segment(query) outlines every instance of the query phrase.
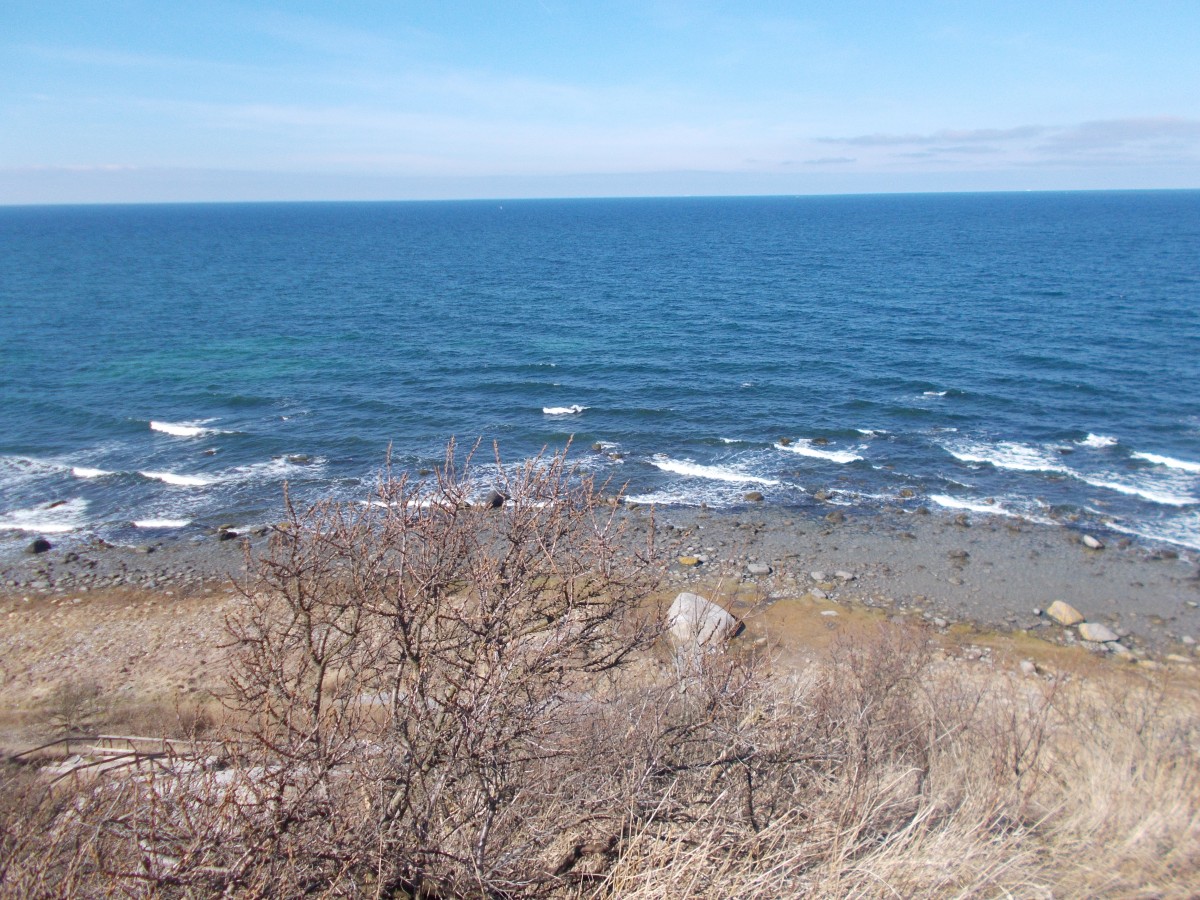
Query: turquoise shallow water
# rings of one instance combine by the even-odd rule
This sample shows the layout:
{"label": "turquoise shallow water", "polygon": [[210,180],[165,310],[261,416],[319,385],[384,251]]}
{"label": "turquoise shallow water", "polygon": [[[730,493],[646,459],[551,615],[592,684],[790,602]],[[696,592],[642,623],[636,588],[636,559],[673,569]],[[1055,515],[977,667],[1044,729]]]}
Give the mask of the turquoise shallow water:
{"label": "turquoise shallow water", "polygon": [[0,542],[17,546],[34,533],[142,541],[146,532],[186,535],[220,522],[257,523],[277,516],[284,480],[300,498],[365,496],[391,444],[396,465],[419,470],[438,460],[447,439],[496,441],[513,462],[574,437],[576,457],[593,473],[627,484],[632,497],[667,505],[737,506],[754,489],[771,504],[816,508],[815,491],[834,490],[836,502],[866,510],[887,503],[1067,521],[1200,547],[1200,192],[1109,193],[356,204],[283,204],[0,208]]}

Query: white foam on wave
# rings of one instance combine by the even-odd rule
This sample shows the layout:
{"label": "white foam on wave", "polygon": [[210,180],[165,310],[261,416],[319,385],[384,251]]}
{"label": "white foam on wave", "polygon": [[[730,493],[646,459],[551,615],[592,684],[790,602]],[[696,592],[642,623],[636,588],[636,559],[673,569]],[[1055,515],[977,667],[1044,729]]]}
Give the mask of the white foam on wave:
{"label": "white foam on wave", "polygon": [[213,419],[205,419],[177,423],[154,420],[149,421],[149,429],[177,437],[197,437],[215,434],[228,433],[217,429],[203,427]]}
{"label": "white foam on wave", "polygon": [[575,415],[582,412],[590,407],[576,404],[566,407],[543,407],[542,411],[544,415],[553,416]]}
{"label": "white foam on wave", "polygon": [[1116,480],[1116,476],[1097,477],[1071,472],[1073,476],[1090,485],[1137,497],[1154,503],[1179,507],[1200,504],[1200,498],[1186,494],[1169,492],[1159,485],[1147,486],[1143,484],[1132,484],[1126,481]]}
{"label": "white foam on wave", "polygon": [[839,464],[846,464],[863,459],[863,457],[848,451],[830,450],[813,445],[811,440],[801,439],[786,445],[777,442],[776,448],[801,455],[833,462]]}
{"label": "white foam on wave", "polygon": [[1108,521],[1107,526],[1112,530],[1158,542],[1167,543],[1200,551],[1200,512],[1193,512],[1152,523],[1142,523],[1136,526],[1126,524],[1118,520]]}
{"label": "white foam on wave", "polygon": [[968,442],[952,445],[943,445],[945,450],[960,461],[992,465],[998,468],[1029,472],[1051,472],[1069,474],[1069,470],[1056,458],[1043,449],[1009,441],[1002,441],[991,444]]}
{"label": "white foam on wave", "polygon": [[881,429],[859,428],[854,429],[859,433],[867,437],[872,437],[888,433],[885,430]]}
{"label": "white foam on wave", "polygon": [[75,498],[65,502],[46,504],[31,508],[14,510],[0,517],[0,530],[14,530],[33,533],[52,534],[61,534],[75,531],[84,526],[88,502],[82,498]]}
{"label": "white foam on wave", "polygon": [[1006,509],[999,504],[990,504],[979,501],[972,501],[941,494],[930,494],[928,500],[946,508],[964,510],[980,513],[1014,517],[1018,517],[1018,514]]}
{"label": "white foam on wave", "polygon": [[114,474],[113,472],[96,468],[85,467],[81,466],[75,466],[71,468],[71,475],[78,478],[87,479],[99,478]]}
{"label": "white foam on wave", "polygon": [[145,471],[139,471],[138,474],[148,479],[160,481],[167,484],[175,486],[201,487],[213,484],[217,480],[206,476],[184,475],[167,472]]}
{"label": "white foam on wave", "polygon": [[1200,463],[1188,461],[1151,453],[1135,452],[1131,456],[1157,465],[1189,472],[1200,474]]}
{"label": "white foam on wave", "polygon": [[698,464],[689,460],[674,460],[664,454],[656,454],[650,459],[650,463],[661,470],[688,477],[708,479],[733,483],[752,483],[772,486],[781,484],[778,480],[748,474],[729,467]]}
{"label": "white foam on wave", "polygon": [[17,484],[32,480],[61,474],[65,470],[62,465],[47,461],[33,458],[10,456],[0,456],[0,485]]}
{"label": "white foam on wave", "polygon": [[191,524],[191,520],[185,519],[144,519],[132,521],[133,526],[143,529],[175,529],[184,527]]}
{"label": "white foam on wave", "polygon": [[1074,442],[1080,446],[1097,449],[1101,449],[1114,446],[1118,443],[1118,439],[1111,436],[1089,433],[1085,438]]}
{"label": "white foam on wave", "polygon": [[922,396],[929,397],[945,397],[948,392],[944,390],[942,391],[924,391]]}

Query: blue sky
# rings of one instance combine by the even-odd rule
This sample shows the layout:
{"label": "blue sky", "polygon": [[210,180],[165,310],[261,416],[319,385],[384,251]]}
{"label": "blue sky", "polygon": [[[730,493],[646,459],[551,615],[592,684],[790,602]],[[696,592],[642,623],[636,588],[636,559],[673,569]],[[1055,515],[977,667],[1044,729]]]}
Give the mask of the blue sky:
{"label": "blue sky", "polygon": [[345,199],[1200,187],[1200,2],[1043,1],[907,2],[567,2],[563,0],[296,2],[5,2],[0,5],[0,203],[295,199]]}

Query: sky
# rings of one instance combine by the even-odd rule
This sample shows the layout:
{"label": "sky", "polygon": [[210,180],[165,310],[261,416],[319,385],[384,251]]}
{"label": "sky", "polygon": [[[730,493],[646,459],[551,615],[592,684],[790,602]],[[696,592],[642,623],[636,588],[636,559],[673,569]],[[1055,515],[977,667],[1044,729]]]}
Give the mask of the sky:
{"label": "sky", "polygon": [[278,200],[340,200],[854,193],[936,191],[1200,188],[1200,0],[1037,0],[930,0],[773,2],[698,0],[491,0],[356,0],[349,2],[4,0],[0,5],[0,204]]}

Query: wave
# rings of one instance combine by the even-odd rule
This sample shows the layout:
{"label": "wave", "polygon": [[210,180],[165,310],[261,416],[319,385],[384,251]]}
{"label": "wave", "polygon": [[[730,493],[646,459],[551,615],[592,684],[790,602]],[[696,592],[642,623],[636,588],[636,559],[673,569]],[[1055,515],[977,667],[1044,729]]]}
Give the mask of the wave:
{"label": "wave", "polygon": [[43,460],[25,457],[9,456],[0,456],[0,486],[13,485],[32,480],[61,474],[64,470],[64,466]]}
{"label": "wave", "polygon": [[1135,452],[1131,456],[1136,458],[1158,465],[1193,473],[1200,473],[1200,463],[1183,460],[1151,453]]}
{"label": "wave", "polygon": [[943,397],[947,396],[948,391],[942,390],[944,391],[924,391],[922,395],[926,397]]}
{"label": "wave", "polygon": [[88,502],[80,497],[68,501],[41,505],[31,508],[14,510],[0,517],[0,530],[13,530],[33,533],[52,534],[61,534],[75,531],[84,526]]}
{"label": "wave", "polygon": [[78,478],[89,479],[104,477],[114,474],[113,472],[96,468],[92,468],[80,466],[75,466],[71,468],[71,475]]}
{"label": "wave", "polygon": [[964,510],[980,513],[998,515],[1010,517],[1019,517],[1019,514],[1013,512],[998,504],[989,504],[978,501],[965,500],[942,494],[931,494],[928,498],[931,502],[946,508]]}
{"label": "wave", "polygon": [[198,437],[216,434],[229,433],[216,429],[203,427],[207,423],[214,420],[211,419],[175,423],[153,420],[149,422],[149,429],[177,437]]}
{"label": "wave", "polygon": [[1073,474],[1058,460],[1042,449],[1010,441],[1003,441],[993,444],[986,444],[966,442],[956,445],[942,445],[945,450],[960,461],[993,465],[998,468],[1029,472],[1051,472],[1063,474]]}
{"label": "wave", "polygon": [[142,520],[134,520],[132,523],[134,527],[145,529],[172,529],[181,528],[191,524],[191,520],[185,519],[146,519]]}
{"label": "wave", "polygon": [[1167,543],[1191,549],[1200,550],[1200,513],[1193,513],[1170,520],[1155,522],[1151,528],[1145,525],[1131,525],[1118,521],[1111,521],[1106,524],[1111,530],[1158,542]]}
{"label": "wave", "polygon": [[1170,493],[1161,489],[1157,486],[1149,487],[1072,472],[1073,476],[1086,483],[1095,487],[1111,490],[1131,496],[1136,496],[1154,503],[1179,507],[1200,504],[1200,499],[1190,495]]}
{"label": "wave", "polygon": [[801,439],[787,445],[779,443],[774,446],[779,449],[805,456],[822,459],[840,464],[845,464],[863,459],[861,456],[847,451],[829,450],[814,446],[811,440]]}
{"label": "wave", "polygon": [[141,471],[137,473],[145,478],[158,481],[175,486],[201,487],[213,484],[217,480],[206,476],[184,475],[166,472]]}
{"label": "wave", "polygon": [[1117,438],[1093,433],[1089,433],[1085,438],[1074,442],[1078,445],[1091,448],[1100,449],[1115,446],[1118,442]]}
{"label": "wave", "polygon": [[728,467],[697,464],[691,461],[681,461],[672,459],[663,454],[656,454],[650,460],[651,464],[663,471],[695,478],[701,478],[734,483],[752,483],[772,486],[781,484],[778,480],[751,475]]}
{"label": "wave", "polygon": [[553,416],[560,416],[577,414],[582,412],[590,407],[576,404],[568,407],[543,407],[542,411],[544,415]]}

